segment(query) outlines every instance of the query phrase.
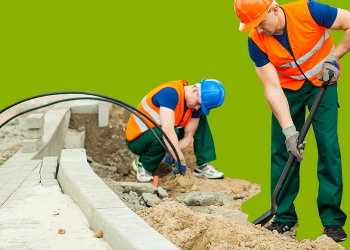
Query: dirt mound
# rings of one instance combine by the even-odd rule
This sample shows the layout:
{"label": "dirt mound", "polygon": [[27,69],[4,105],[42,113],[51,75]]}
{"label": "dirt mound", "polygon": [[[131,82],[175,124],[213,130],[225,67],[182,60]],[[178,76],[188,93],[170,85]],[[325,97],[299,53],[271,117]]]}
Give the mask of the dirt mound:
{"label": "dirt mound", "polygon": [[[169,196],[161,199],[161,204],[149,208],[142,197],[133,192],[127,192],[120,187],[119,182],[138,182],[135,173],[131,167],[131,163],[137,156],[131,153],[125,143],[125,124],[123,120],[123,109],[117,106],[112,106],[109,125],[99,129],[97,115],[72,115],[69,128],[86,131],[85,145],[90,165],[95,172],[132,210],[137,212],[143,219],[181,249],[226,249],[340,249],[345,249],[326,236],[322,236],[312,242],[308,239],[301,242],[295,240],[296,231],[286,233],[282,235],[274,234],[267,230],[253,225],[246,222],[246,217],[242,217],[237,210],[241,210],[241,204],[251,197],[260,192],[260,185],[243,180],[225,177],[224,179],[210,180],[204,177],[197,177],[192,175],[196,161],[191,144],[184,152],[187,164],[186,176],[177,175],[175,179],[169,164],[162,162],[154,174],[159,177],[158,186],[162,187],[168,192]],[[223,200],[224,206],[207,206],[187,207],[181,203],[192,191],[215,192]],[[206,214],[209,210],[216,214]]]}
{"label": "dirt mound", "polygon": [[110,114],[110,121],[108,126],[104,127],[98,127],[98,114],[85,114],[81,115],[77,114],[73,114],[70,121],[69,128],[74,129],[80,132],[85,130],[86,134],[84,147],[87,153],[94,161],[107,166],[116,166],[121,163],[126,163],[129,165],[136,156],[130,152],[127,147],[125,141],[124,129],[125,125],[122,121],[122,109],[113,105]]}
{"label": "dirt mound", "polygon": [[[86,150],[90,164],[95,172],[102,178],[111,185],[111,181],[106,180],[111,179],[117,182],[138,182],[134,171],[132,170],[131,163],[137,156],[132,153],[127,147],[125,141],[125,130],[126,124],[123,119],[124,109],[118,106],[113,105],[110,112],[109,120],[109,125],[105,127],[98,127],[98,114],[89,114],[81,115],[73,114],[70,121],[69,128],[79,131],[86,131],[84,147]],[[241,191],[241,199],[228,201],[225,202],[225,208],[239,210],[242,202],[260,192],[260,185],[243,180],[225,177],[224,179],[210,180],[204,177],[197,177],[192,175],[196,162],[196,158],[193,151],[193,145],[191,145],[183,152],[186,159],[187,165],[186,176],[177,175],[175,179],[172,171],[171,166],[163,162],[158,167],[154,175],[159,176],[158,186],[161,186],[169,192],[169,197],[174,199],[186,191],[220,192],[225,191],[232,193],[232,189]]]}
{"label": "dirt mound", "polygon": [[201,250],[206,249],[210,250],[233,249],[272,249],[270,250],[291,249],[307,250],[314,249],[335,250],[344,248],[325,235],[318,237],[315,241],[305,240],[301,242],[284,237],[276,232],[272,233],[266,229],[257,226],[240,224],[217,213],[213,214],[206,214],[194,212],[183,205],[175,202],[164,202],[145,211],[140,211],[136,213],[150,225],[178,247],[184,250]]}

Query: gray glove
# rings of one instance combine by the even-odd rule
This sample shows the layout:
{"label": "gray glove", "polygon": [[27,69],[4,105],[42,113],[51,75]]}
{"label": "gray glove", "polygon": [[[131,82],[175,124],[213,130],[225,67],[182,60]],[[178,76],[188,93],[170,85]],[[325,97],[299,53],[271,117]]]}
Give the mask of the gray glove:
{"label": "gray glove", "polygon": [[[180,161],[181,165],[182,175],[185,175],[186,169],[186,161],[185,159],[181,159]],[[180,170],[178,163],[179,162],[176,162],[174,167],[173,168],[173,172],[175,176],[180,173],[179,168]]]}
{"label": "gray glove", "polygon": [[317,78],[318,80],[323,81],[328,81],[329,79],[329,71],[333,71],[334,72],[334,76],[331,78],[330,83],[336,82],[340,74],[339,66],[337,63],[338,60],[339,62],[339,58],[336,56],[332,54],[324,61],[322,69],[323,70],[322,75],[318,75]]}
{"label": "gray glove", "polygon": [[285,142],[287,150],[289,154],[293,154],[295,156],[297,161],[301,162],[305,160],[305,158],[301,155],[304,151],[304,148],[306,144],[306,143],[305,139],[300,145],[297,145],[299,136],[300,134],[296,129],[294,125],[283,130],[281,131],[285,134],[286,138]]}

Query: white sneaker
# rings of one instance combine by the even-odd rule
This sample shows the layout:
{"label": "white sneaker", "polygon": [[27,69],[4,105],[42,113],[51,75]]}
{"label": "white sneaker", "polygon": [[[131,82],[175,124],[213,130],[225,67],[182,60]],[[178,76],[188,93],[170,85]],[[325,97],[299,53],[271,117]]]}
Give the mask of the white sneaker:
{"label": "white sneaker", "polygon": [[137,174],[137,179],[141,182],[148,182],[153,180],[153,176],[152,173],[144,169],[144,168],[141,162],[139,162],[139,157],[133,161],[132,164],[133,167]]}
{"label": "white sneaker", "polygon": [[219,179],[224,178],[224,174],[223,173],[218,171],[218,170],[209,163],[206,163],[199,166],[196,165],[196,166],[193,172],[193,175],[198,176],[203,176],[203,174],[206,178],[213,179]]}

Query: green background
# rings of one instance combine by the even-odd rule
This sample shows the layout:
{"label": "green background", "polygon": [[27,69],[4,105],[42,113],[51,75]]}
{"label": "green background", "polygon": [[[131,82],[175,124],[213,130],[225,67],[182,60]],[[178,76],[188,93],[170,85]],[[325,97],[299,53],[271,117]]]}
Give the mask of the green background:
{"label": "green background", "polygon": [[[222,107],[211,112],[209,120],[214,137],[218,158],[213,164],[227,176],[242,179],[261,184],[262,192],[244,204],[243,210],[250,214],[249,220],[253,221],[270,208],[270,137],[271,111],[264,97],[264,89],[255,72],[253,63],[248,55],[247,42],[248,32],[244,33],[238,31],[239,21],[233,10],[233,0],[212,1],[207,0],[147,1],[32,1],[0,1],[1,54],[0,83],[1,88],[0,109],[20,100],[38,94],[56,91],[89,91],[108,95],[136,106],[143,96],[154,87],[164,82],[181,79],[186,79],[189,84],[195,84],[204,78],[221,80],[226,90],[226,98]],[[323,231],[316,205],[318,186],[316,174],[317,151],[312,129],[307,136],[308,145],[304,155],[307,160],[301,166],[301,189],[296,201],[296,208],[299,216],[298,241],[305,238],[316,239]],[[350,109],[349,84],[350,54],[341,59],[344,71],[339,86],[340,115],[339,122],[339,133],[343,164],[344,190],[342,208],[346,213],[350,213],[349,193],[350,169],[350,151],[348,127],[348,116]],[[350,2],[346,0],[322,1],[336,7],[350,10]],[[336,44],[338,44],[344,32],[332,32]],[[346,247],[350,245],[349,241],[341,244]],[[345,229],[350,233],[350,226],[346,225]],[[280,0],[279,4],[291,2]]]}

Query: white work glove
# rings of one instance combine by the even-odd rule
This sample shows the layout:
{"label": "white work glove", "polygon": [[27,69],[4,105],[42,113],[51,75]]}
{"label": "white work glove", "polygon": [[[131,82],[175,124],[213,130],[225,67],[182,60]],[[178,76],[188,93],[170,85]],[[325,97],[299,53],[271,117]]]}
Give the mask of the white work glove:
{"label": "white work glove", "polygon": [[300,162],[305,161],[305,158],[301,155],[303,154],[306,143],[305,139],[301,144],[297,145],[300,133],[297,131],[296,130],[295,125],[288,127],[283,130],[282,131],[286,137],[285,143],[286,145],[287,150],[289,154],[293,154],[296,158],[296,160]]}

